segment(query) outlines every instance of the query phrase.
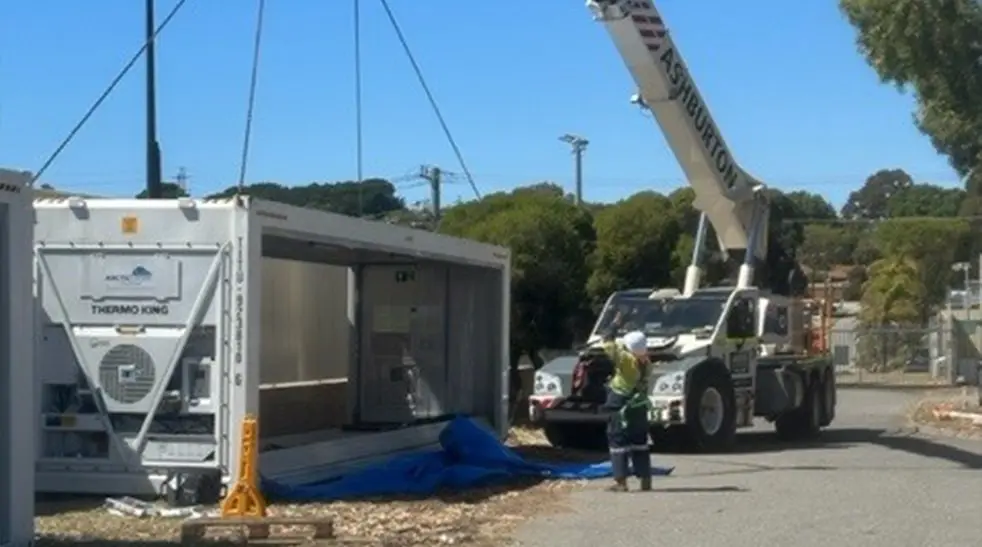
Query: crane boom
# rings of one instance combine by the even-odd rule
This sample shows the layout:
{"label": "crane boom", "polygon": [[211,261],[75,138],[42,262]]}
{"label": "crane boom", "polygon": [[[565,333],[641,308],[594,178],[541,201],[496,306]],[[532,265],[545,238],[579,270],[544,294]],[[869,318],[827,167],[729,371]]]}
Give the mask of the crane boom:
{"label": "crane boom", "polygon": [[767,235],[766,226],[769,209],[763,191],[764,185],[737,165],[693,80],[683,59],[675,45],[659,12],[651,0],[588,0],[587,5],[596,19],[603,22],[640,91],[635,100],[653,114],[695,193],[694,207],[702,212],[715,229],[721,248],[729,253],[742,252],[748,272],[741,271],[741,278],[752,274],[753,256],[763,261],[767,252]]}

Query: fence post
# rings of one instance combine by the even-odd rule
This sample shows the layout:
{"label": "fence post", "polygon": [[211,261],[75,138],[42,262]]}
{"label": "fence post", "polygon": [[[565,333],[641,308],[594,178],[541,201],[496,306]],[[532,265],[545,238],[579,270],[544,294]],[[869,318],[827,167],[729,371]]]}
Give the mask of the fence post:
{"label": "fence post", "polygon": [[957,325],[950,307],[945,319],[946,331],[948,337],[947,374],[947,383],[954,385],[957,377],[957,364],[959,360],[959,337],[956,331]]}

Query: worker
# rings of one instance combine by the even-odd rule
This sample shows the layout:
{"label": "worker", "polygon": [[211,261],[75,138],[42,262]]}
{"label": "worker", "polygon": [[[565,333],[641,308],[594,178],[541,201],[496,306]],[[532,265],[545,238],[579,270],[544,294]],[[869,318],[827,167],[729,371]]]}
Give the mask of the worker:
{"label": "worker", "polygon": [[620,341],[610,340],[604,344],[605,351],[614,363],[614,375],[608,385],[608,391],[604,408],[610,415],[607,430],[608,443],[614,480],[611,491],[626,492],[629,467],[633,467],[634,474],[640,479],[640,487],[643,492],[651,489],[652,470],[648,442],[648,413],[649,405],[648,392],[649,360],[647,354],[647,337],[643,332],[633,331],[626,334]]}

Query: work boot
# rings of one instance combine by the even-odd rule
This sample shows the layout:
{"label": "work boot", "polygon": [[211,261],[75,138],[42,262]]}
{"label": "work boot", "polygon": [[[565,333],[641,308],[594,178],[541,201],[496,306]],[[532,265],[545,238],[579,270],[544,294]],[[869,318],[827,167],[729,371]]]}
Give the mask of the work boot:
{"label": "work boot", "polygon": [[650,451],[646,448],[642,450],[632,450],[630,455],[632,462],[633,470],[636,476],[641,480],[642,490],[650,490],[651,486],[652,468]]}
{"label": "work boot", "polygon": [[628,492],[628,488],[626,479],[615,479],[615,482],[606,489],[608,492],[619,493]]}
{"label": "work boot", "polygon": [[614,480],[614,484],[609,487],[607,491],[614,492],[626,492],[628,489],[627,485],[628,463],[629,454],[623,452],[611,452],[611,462],[612,472]]}

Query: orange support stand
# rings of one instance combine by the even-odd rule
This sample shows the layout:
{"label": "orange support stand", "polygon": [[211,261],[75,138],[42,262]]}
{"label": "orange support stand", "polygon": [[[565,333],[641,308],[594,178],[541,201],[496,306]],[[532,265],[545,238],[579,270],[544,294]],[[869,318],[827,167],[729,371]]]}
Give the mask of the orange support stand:
{"label": "orange support stand", "polygon": [[221,514],[223,518],[236,517],[249,517],[262,518],[267,516],[267,503],[260,490],[258,483],[258,423],[256,418],[250,414],[243,418],[238,475],[234,484],[221,504]]}

